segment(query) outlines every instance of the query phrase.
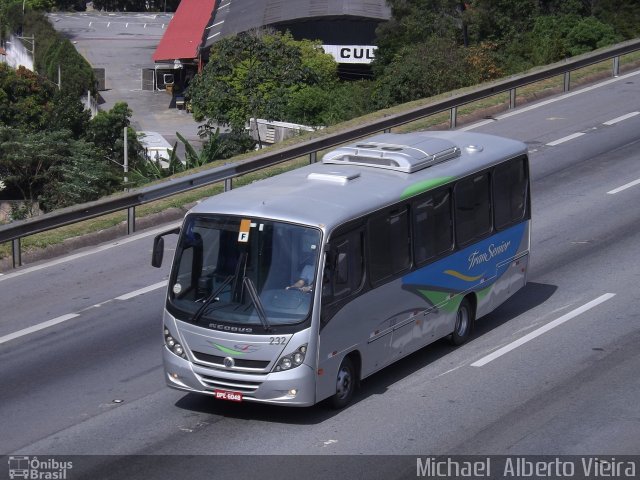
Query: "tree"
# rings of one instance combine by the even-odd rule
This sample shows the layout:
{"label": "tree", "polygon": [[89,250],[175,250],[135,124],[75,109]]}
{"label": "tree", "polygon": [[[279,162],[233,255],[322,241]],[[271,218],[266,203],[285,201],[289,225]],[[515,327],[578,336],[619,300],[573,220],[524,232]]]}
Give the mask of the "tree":
{"label": "tree", "polygon": [[336,82],[328,86],[314,85],[306,85],[294,91],[288,104],[286,120],[296,123],[314,126],[331,125],[364,115],[375,109],[372,100],[373,81],[365,80],[360,81]]}
{"label": "tree", "polygon": [[464,86],[471,83],[463,49],[450,40],[443,38],[431,37],[424,42],[405,46],[398,53],[376,81],[375,89],[373,94],[375,105],[380,108],[384,108],[422,98],[428,97]]}
{"label": "tree", "polygon": [[624,39],[630,39],[640,36],[640,3],[636,0],[599,0],[593,5],[591,14],[604,23],[613,27],[615,32]]}
{"label": "tree", "polygon": [[55,87],[52,83],[23,67],[19,67],[15,72],[5,64],[0,64],[0,124],[35,130],[48,128],[49,113],[54,109],[53,100],[55,92]]}
{"label": "tree", "polygon": [[80,56],[75,48],[68,39],[59,38],[52,44],[46,52],[46,56],[44,64],[44,72],[48,78],[55,82],[58,80],[58,73],[60,72],[62,91],[69,95],[77,98],[85,96],[89,90],[95,94],[95,77],[92,68],[84,58]]}
{"label": "tree", "polygon": [[86,109],[80,99],[73,95],[69,95],[63,91],[56,90],[52,102],[52,107],[46,120],[49,130],[62,129],[69,130],[77,140],[84,135],[91,117],[91,113]]}
{"label": "tree", "polygon": [[65,147],[62,151],[64,157],[62,161],[51,166],[47,172],[48,181],[38,197],[40,208],[48,211],[98,199],[112,192],[121,184],[121,180],[107,164],[100,158],[99,153],[94,145],[83,140],[76,140],[69,135],[61,137],[66,139]]}
{"label": "tree", "polygon": [[449,41],[454,41],[461,38],[462,28],[460,2],[453,0],[387,0],[392,12],[392,17],[388,22],[380,24],[376,32],[378,49],[373,64],[374,73],[379,76],[387,65],[400,61],[397,57],[405,47],[420,44],[432,38],[445,39]]}
{"label": "tree", "polygon": [[569,32],[567,36],[567,47],[571,55],[578,55],[584,53],[615,43],[617,39],[616,33],[611,25],[606,25],[594,17],[587,17],[580,20]]}
{"label": "tree", "polygon": [[3,126],[0,130],[0,177],[19,191],[26,204],[25,212],[29,217],[37,211],[36,206],[45,211],[97,199],[106,194],[111,193],[120,182],[109,167],[100,157],[99,152],[94,145],[83,140],[76,140],[68,130],[31,132]]}
{"label": "tree", "polygon": [[138,139],[134,130],[129,127],[132,113],[126,102],[117,102],[111,110],[99,112],[88,124],[84,139],[94,144],[101,153],[101,157],[110,162],[112,168],[121,168],[124,164],[124,128],[127,127],[127,147],[128,159],[130,168],[135,168],[139,162],[144,161],[143,148]]}
{"label": "tree", "polygon": [[[206,120],[209,126],[228,124],[236,135],[243,131],[249,118],[259,118],[284,120],[287,112],[287,107],[293,93],[305,85],[317,84],[332,75],[325,70],[336,68],[326,60],[324,52],[319,52],[306,43],[301,46],[294,41],[290,35],[262,30],[255,30],[221,40],[212,47],[209,60],[202,73],[195,77],[188,89],[187,95],[193,108],[194,118],[198,121]],[[314,58],[313,51],[320,55]]]}
{"label": "tree", "polygon": [[468,26],[469,34],[472,44],[484,41],[492,41],[504,46],[519,39],[522,34],[531,30],[535,19],[540,13],[540,5],[545,0],[472,0],[469,4],[464,13],[466,23]]}
{"label": "tree", "polygon": [[65,143],[61,135],[52,134],[48,132],[39,132],[31,133],[3,126],[0,130],[0,176],[4,178],[7,183],[13,185],[21,194],[26,203],[27,213],[31,215],[36,212],[35,207],[38,196],[48,181],[47,171],[54,165],[63,161],[64,157],[61,151]]}

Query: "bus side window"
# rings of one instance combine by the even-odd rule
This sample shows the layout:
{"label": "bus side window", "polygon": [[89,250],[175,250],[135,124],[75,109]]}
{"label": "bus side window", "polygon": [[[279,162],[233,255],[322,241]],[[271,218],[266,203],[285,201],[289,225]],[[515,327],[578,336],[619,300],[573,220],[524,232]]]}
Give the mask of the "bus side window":
{"label": "bus side window", "polygon": [[401,206],[376,214],[369,219],[368,224],[369,258],[369,273],[374,284],[382,282],[408,269],[411,265],[411,248],[410,225],[407,205]]}
{"label": "bus side window", "polygon": [[453,230],[450,189],[449,188],[432,193],[430,192],[413,203],[412,207],[413,219],[414,257],[417,264],[422,264],[452,249],[453,245]]}
{"label": "bus side window", "polygon": [[496,228],[500,229],[505,228],[518,222],[524,218],[526,213],[527,191],[527,181],[524,157],[520,157],[505,164],[497,166],[495,169],[493,179],[493,194],[495,206],[494,211]]}
{"label": "bus side window", "polygon": [[332,241],[332,250],[329,256],[329,265],[324,274],[325,278],[325,284],[323,288],[323,296],[330,301],[338,300],[350,295],[359,289],[362,283],[363,272],[362,247],[362,235],[361,231],[354,231],[341,236]]}
{"label": "bus side window", "polygon": [[492,222],[489,174],[485,172],[462,180],[457,183],[454,189],[455,205],[455,222],[456,238],[457,244],[463,246],[481,238],[492,230]]}

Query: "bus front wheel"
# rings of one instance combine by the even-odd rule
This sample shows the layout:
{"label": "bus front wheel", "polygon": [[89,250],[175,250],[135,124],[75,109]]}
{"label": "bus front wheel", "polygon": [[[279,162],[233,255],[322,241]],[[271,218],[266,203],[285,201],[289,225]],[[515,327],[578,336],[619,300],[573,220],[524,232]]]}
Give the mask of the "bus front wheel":
{"label": "bus front wheel", "polygon": [[336,392],[332,398],[331,396],[331,406],[336,409],[340,409],[346,406],[350,401],[354,393],[356,382],[356,373],[353,362],[349,357],[345,357],[342,362],[339,369],[336,380]]}
{"label": "bus front wheel", "polygon": [[468,299],[464,298],[461,303],[456,314],[456,318],[454,330],[449,337],[451,343],[456,346],[463,344],[470,338],[474,320],[474,314],[473,309]]}

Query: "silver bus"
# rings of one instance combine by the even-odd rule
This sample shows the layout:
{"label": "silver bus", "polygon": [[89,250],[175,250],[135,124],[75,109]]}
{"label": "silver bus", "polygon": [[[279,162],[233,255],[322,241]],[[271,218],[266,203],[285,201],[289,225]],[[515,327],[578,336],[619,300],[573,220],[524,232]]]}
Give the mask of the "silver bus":
{"label": "silver bus", "polygon": [[527,147],[521,142],[483,134],[449,131],[402,134],[381,134],[327,153],[322,161],[203,200],[187,213],[181,227],[155,238],[152,265],[162,264],[163,235],[178,232],[179,236],[170,275],[163,320],[165,378],[170,387],[230,401],[309,406],[326,399],[337,409],[347,405],[360,381],[401,358],[445,336],[456,346],[470,338],[475,320],[491,312],[526,283],[530,243],[530,204]]}

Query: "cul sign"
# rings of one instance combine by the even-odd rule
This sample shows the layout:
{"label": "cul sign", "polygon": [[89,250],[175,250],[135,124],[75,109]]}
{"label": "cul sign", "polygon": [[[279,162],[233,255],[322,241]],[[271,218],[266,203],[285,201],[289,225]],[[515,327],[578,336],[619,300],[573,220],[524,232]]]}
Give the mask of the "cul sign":
{"label": "cul sign", "polygon": [[368,64],[372,62],[375,54],[376,46],[350,45],[322,45],[325,53],[332,55],[336,61],[336,62],[345,64]]}

